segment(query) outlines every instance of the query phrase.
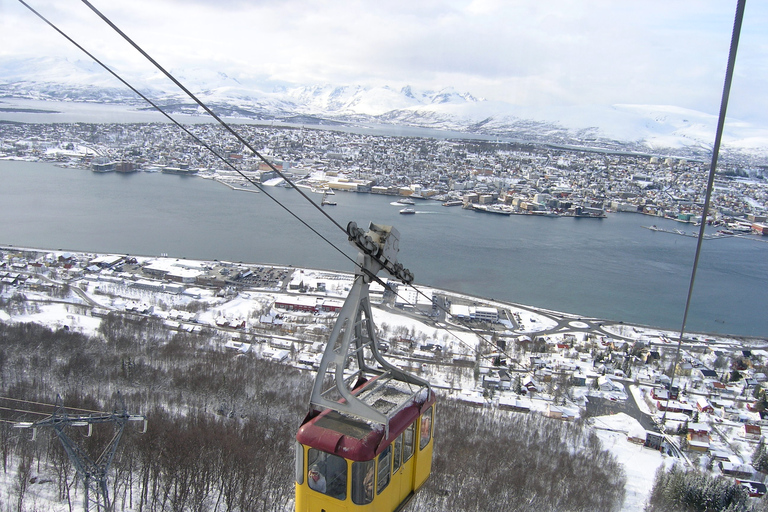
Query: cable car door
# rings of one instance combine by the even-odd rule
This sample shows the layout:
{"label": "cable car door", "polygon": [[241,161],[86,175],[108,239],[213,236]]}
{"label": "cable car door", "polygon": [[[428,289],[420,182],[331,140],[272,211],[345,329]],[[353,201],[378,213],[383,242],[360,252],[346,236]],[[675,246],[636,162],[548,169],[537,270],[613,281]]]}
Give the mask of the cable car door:
{"label": "cable car door", "polygon": [[407,428],[398,438],[401,445],[401,465],[397,472],[400,489],[398,504],[402,502],[413,491],[414,471],[415,459],[414,455],[415,451],[415,423]]}

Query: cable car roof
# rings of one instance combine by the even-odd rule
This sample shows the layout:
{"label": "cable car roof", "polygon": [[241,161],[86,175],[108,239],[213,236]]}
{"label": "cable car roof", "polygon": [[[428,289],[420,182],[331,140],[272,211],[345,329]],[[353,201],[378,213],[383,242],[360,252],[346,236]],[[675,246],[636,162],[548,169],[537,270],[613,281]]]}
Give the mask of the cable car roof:
{"label": "cable car roof", "polygon": [[[412,394],[399,389],[404,383],[397,381],[391,381],[385,386],[375,386],[377,379],[373,378],[356,389],[356,394],[364,400],[373,402],[374,407],[382,406],[388,409],[397,410],[389,421],[389,434],[387,435],[383,426],[357,417],[330,409],[326,409],[310,419],[305,419],[296,436],[297,441],[304,445],[343,457],[355,461],[371,460],[382,451],[401,433],[435,402],[435,395],[432,391],[421,393],[414,399]],[[397,402],[391,401],[399,398]]]}

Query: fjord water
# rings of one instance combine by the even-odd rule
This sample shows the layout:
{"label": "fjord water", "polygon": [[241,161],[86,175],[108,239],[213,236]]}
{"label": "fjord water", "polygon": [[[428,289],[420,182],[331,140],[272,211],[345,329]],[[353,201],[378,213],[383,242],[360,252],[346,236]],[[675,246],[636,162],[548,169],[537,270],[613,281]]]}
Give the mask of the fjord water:
{"label": "fjord water", "polygon": [[[650,225],[693,232],[694,226],[637,214],[613,214],[604,219],[507,217],[443,207],[438,202],[422,201],[415,203],[416,215],[400,215],[392,197],[338,192],[334,198],[339,205],[324,207],[343,227],[351,220],[366,228],[369,222],[394,225],[401,233],[399,260],[416,275],[416,283],[575,314],[678,330],[681,323],[695,249],[696,239],[642,229]],[[266,194],[235,191],[211,180],[158,173],[100,174],[85,170],[60,168],[48,163],[0,161],[0,245],[153,256],[167,253],[170,257],[288,265],[352,272],[354,264],[274,203]],[[768,242],[747,239],[727,238],[705,241],[687,325],[689,331],[755,336],[768,336]],[[268,193],[290,208],[353,259],[356,255],[343,234],[293,190],[267,187]],[[318,203],[322,196],[310,194]]]}

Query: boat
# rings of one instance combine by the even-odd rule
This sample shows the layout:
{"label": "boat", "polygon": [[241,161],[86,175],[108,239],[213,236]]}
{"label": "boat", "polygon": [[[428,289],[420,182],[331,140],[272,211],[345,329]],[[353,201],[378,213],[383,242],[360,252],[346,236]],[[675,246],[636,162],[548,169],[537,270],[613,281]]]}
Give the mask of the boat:
{"label": "boat", "polygon": [[402,209],[398,212],[401,214],[414,214],[416,213],[415,209],[408,207]]}
{"label": "boat", "polygon": [[559,215],[555,212],[551,210],[538,210],[536,211],[531,211],[530,214],[535,216],[544,217],[559,217]]}
{"label": "boat", "polygon": [[323,197],[321,203],[322,206],[331,205],[337,205],[337,202],[332,200],[328,199],[327,194],[328,196],[327,192],[323,192]]}
{"label": "boat", "polygon": [[414,205],[415,203],[412,198],[404,197],[406,198],[402,198],[397,201],[398,204],[409,205]]}
{"label": "boat", "polygon": [[449,200],[442,203],[442,206],[450,207],[455,206],[460,206],[464,203],[463,202],[462,200]]}
{"label": "boat", "polygon": [[191,176],[197,174],[198,170],[197,169],[193,169],[177,167],[164,167],[160,172],[167,174],[173,174],[185,176]]}
{"label": "boat", "polygon": [[511,215],[511,211],[505,207],[498,205],[494,205],[474,204],[472,208],[473,210],[482,212],[489,213],[504,215]]}

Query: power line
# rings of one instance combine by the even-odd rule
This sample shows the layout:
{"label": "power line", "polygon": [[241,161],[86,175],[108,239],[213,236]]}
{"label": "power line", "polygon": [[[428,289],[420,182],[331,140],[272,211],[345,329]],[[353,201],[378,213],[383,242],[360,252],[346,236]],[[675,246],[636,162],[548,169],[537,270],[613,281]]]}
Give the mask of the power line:
{"label": "power line", "polygon": [[[54,408],[58,407],[57,405],[53,404],[46,403],[14,398],[8,397],[0,397],[0,400],[12,401],[44,406]],[[89,410],[90,409],[66,407],[66,409],[70,411],[79,411],[83,412],[99,414],[103,414],[103,411]]]}
{"label": "power line", "polygon": [[21,409],[4,407],[0,406],[0,410],[4,411],[8,411],[13,413],[32,414],[44,416],[50,416],[50,413],[41,412]]}

